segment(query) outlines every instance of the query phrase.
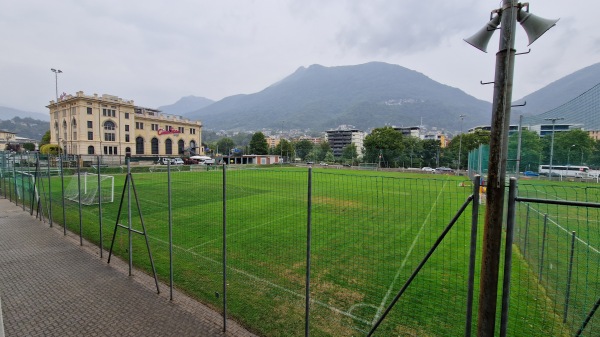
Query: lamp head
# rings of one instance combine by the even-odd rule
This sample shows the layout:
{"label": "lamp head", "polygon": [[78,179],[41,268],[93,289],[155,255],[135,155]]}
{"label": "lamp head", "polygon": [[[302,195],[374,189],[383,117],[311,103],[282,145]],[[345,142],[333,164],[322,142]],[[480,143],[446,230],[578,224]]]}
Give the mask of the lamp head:
{"label": "lamp head", "polygon": [[485,26],[472,36],[468,38],[464,39],[464,41],[470,44],[476,48],[484,52],[487,52],[487,46],[494,32],[497,28],[500,23],[501,15],[497,15],[489,21]]}
{"label": "lamp head", "polygon": [[560,19],[545,19],[534,15],[522,9],[520,9],[517,16],[517,20],[521,25],[525,31],[528,37],[530,46],[534,42],[549,29],[556,25],[556,22]]}

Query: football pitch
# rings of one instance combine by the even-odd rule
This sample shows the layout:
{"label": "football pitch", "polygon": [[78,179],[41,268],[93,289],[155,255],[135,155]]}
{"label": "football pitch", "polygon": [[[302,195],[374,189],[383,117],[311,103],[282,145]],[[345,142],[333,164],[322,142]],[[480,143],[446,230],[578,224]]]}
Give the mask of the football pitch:
{"label": "football pitch", "polygon": [[[132,227],[141,231],[140,212],[145,224],[158,276],[167,283],[169,279],[169,221],[172,225],[174,283],[177,288],[220,311],[227,295],[227,315],[260,334],[267,336],[299,336],[304,334],[309,222],[310,212],[310,334],[316,336],[364,336],[388,306],[453,217],[473,191],[465,177],[323,169],[314,169],[310,178],[306,168],[227,170],[225,178],[221,170],[192,172],[132,173],[135,189],[130,188]],[[379,328],[375,335],[464,336],[467,294],[471,210],[469,206]],[[538,281],[539,272],[524,255],[515,254],[511,302],[526,307],[525,311],[511,306],[509,322],[528,321],[510,326],[510,334],[532,336],[569,335],[555,306],[538,304],[554,301],[542,291],[530,291],[530,287],[542,288]],[[123,189],[125,174],[115,174],[115,202],[102,204],[102,236],[104,249],[110,248],[122,194],[124,201],[119,223],[127,225],[127,189]],[[82,206],[82,230],[84,237],[96,244],[100,243],[100,209],[96,206]],[[147,272],[152,272],[143,236],[133,235],[134,264]],[[52,178],[52,211],[55,221],[62,222],[60,180]],[[79,233],[79,204],[66,200],[67,225],[70,230]],[[114,254],[127,257],[128,233],[119,227],[115,241]],[[478,257],[475,280],[475,303],[477,299],[480,262]],[[597,248],[597,236],[584,241]],[[224,270],[227,276],[226,294],[222,291]],[[527,240],[539,237],[532,232]],[[544,188],[545,193],[561,194]],[[570,209],[560,213],[569,217]]]}

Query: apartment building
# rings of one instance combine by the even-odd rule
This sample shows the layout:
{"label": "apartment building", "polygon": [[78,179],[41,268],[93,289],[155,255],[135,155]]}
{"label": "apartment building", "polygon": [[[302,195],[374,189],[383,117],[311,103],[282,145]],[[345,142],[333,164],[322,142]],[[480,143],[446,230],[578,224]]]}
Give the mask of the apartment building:
{"label": "apartment building", "polygon": [[51,143],[59,145],[67,155],[81,155],[83,158],[102,154],[104,160],[110,162],[122,162],[125,157],[144,157],[179,156],[185,151],[191,150],[196,154],[204,154],[204,150],[201,145],[201,122],[187,119],[175,115],[163,114],[159,110],[135,106],[133,100],[127,100],[111,95],[85,95],[82,90],[73,95],[63,94],[56,102],[51,100],[48,106],[50,117]]}

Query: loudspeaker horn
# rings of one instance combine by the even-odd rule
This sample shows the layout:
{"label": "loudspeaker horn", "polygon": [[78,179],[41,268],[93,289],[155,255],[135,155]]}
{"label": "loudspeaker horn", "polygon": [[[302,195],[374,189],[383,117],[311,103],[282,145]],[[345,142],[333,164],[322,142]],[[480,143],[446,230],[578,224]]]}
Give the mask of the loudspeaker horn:
{"label": "loudspeaker horn", "polygon": [[487,53],[487,46],[493,34],[497,28],[500,23],[500,19],[501,19],[500,15],[496,15],[493,19],[488,22],[485,26],[472,36],[468,38],[464,39],[464,41],[470,44],[476,48],[482,51]]}
{"label": "loudspeaker horn", "polygon": [[520,9],[518,13],[517,19],[525,31],[528,37],[530,46],[534,42],[549,29],[556,25],[556,23],[560,19],[545,19],[534,15],[522,9]]}

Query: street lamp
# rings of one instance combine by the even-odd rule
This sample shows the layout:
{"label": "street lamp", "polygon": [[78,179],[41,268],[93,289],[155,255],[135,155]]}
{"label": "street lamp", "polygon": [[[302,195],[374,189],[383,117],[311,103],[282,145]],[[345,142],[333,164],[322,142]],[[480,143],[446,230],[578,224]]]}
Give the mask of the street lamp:
{"label": "street lamp", "polygon": [[[515,41],[516,21],[520,23],[528,36],[530,45],[548,30],[555,25],[558,20],[549,20],[540,18],[529,13],[529,3],[520,4],[515,0],[502,0],[502,6],[492,11],[490,15],[490,21],[478,32],[464,41],[485,52],[490,39],[499,25],[501,26],[499,50],[496,54],[496,63],[489,149],[488,175],[486,189],[486,208],[481,261],[480,286],[477,333],[479,337],[493,337],[495,332],[496,311],[502,237],[502,223],[504,208],[505,182],[513,82],[515,51]],[[504,311],[501,317],[500,335],[504,336],[506,332],[506,319]],[[471,327],[470,322],[466,322],[466,336],[470,334]],[[469,303],[467,314],[471,314],[471,308]],[[526,6],[527,11],[523,10]]]}
{"label": "street lamp", "polygon": [[567,164],[568,167],[570,167],[570,152],[572,148],[576,146],[576,144],[571,145],[568,149]]}
{"label": "street lamp", "polygon": [[[57,69],[51,68],[51,70],[55,75],[55,87],[56,107],[56,111],[57,122],[59,118],[58,108],[59,110],[58,99],[58,74],[62,73],[63,72],[59,69]],[[57,142],[57,143],[60,148],[60,137],[58,137]],[[59,129],[60,127],[60,122],[59,124]],[[60,128],[59,130],[59,135],[60,133]]]}
{"label": "street lamp", "polygon": [[460,173],[461,156],[462,148],[462,140],[463,126],[463,122],[465,115],[460,114],[462,115],[459,116],[461,120],[461,126],[459,144],[459,152],[457,170],[457,175],[461,174]]}
{"label": "street lamp", "polygon": [[552,179],[553,152],[554,144],[555,126],[555,122],[558,120],[562,120],[565,118],[558,118],[554,117],[556,118],[546,118],[543,120],[547,120],[552,122],[551,144],[550,154],[549,173],[549,179]]}

